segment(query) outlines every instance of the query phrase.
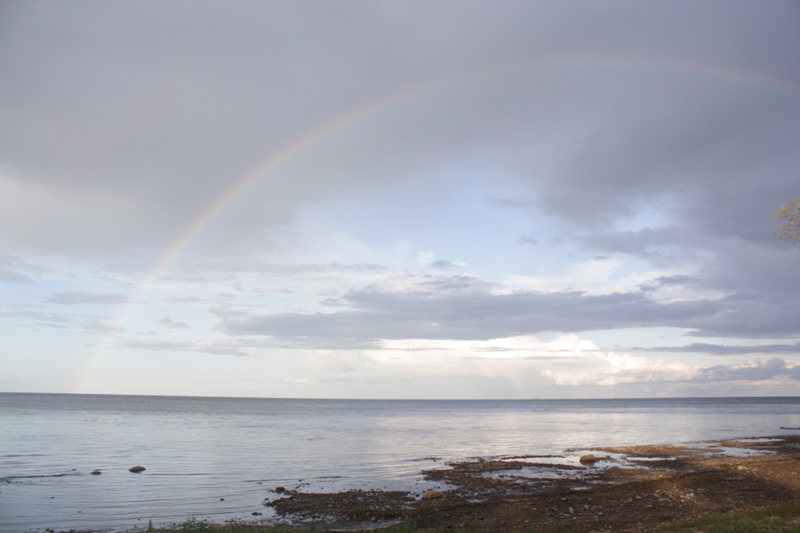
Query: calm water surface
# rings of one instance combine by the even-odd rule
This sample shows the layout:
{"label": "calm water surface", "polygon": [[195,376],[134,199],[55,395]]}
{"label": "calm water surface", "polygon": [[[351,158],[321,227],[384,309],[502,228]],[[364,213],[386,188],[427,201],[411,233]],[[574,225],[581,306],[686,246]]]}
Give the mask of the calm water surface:
{"label": "calm water surface", "polygon": [[[192,516],[215,519],[248,518],[257,510],[269,518],[269,509],[260,505],[276,485],[312,491],[333,491],[351,488],[387,488],[420,492],[426,485],[419,472],[455,459],[526,454],[562,454],[566,449],[616,445],[689,443],[703,440],[797,433],[800,426],[800,398],[771,398],[521,401],[399,401],[196,398],[0,393],[0,532],[82,529],[115,530],[180,521]],[[127,472],[135,464],[148,468],[139,475]],[[89,475],[96,468],[103,472],[98,476]]]}

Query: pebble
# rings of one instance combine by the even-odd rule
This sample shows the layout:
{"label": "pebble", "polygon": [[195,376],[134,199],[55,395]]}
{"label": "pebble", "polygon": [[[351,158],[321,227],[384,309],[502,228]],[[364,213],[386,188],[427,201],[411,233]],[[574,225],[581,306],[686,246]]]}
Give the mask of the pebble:
{"label": "pebble", "polygon": [[91,472],[91,475],[101,475],[101,471],[97,469]]}
{"label": "pebble", "polygon": [[139,473],[146,470],[146,468],[141,466],[136,466],[129,468],[129,472],[135,473]]}

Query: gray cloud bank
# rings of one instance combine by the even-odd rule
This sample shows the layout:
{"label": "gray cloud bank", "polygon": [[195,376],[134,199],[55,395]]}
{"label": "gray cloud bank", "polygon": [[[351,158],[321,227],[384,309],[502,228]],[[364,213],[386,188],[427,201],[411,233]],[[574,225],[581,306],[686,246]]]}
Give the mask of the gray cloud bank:
{"label": "gray cloud bank", "polygon": [[[470,276],[437,276],[404,292],[376,286],[352,290],[323,302],[329,313],[252,311],[222,319],[221,328],[231,335],[267,335],[289,345],[365,346],[380,338],[485,339],[543,332],[658,326],[688,327],[698,335],[755,338],[796,338],[800,333],[799,255],[772,237],[772,213],[790,197],[800,195],[800,4],[789,2],[665,2],[661,3],[467,2],[136,2],[4,2],[0,8],[0,163],[0,254],[126,264],[127,254],[141,254],[149,263],[241,177],[329,121],[402,90],[469,72],[495,72],[441,85],[366,117],[327,136],[256,184],[194,241],[192,252],[253,271],[252,263],[236,262],[258,251],[270,257],[258,270],[264,274],[292,274],[381,272],[385,267],[374,263],[284,262],[272,236],[313,206],[344,199],[379,197],[393,203],[392,186],[418,184],[440,170],[480,167],[487,180],[514,184],[518,197],[486,199],[486,206],[543,215],[561,228],[559,239],[597,255],[635,258],[664,269],[690,264],[696,275],[661,279],[627,292],[595,295],[580,291],[496,293],[499,286]],[[54,294],[47,303],[62,305],[122,303],[123,296],[71,291]],[[0,261],[0,281],[24,284],[32,281],[19,262]],[[693,295],[664,301],[655,292],[673,288]],[[533,228],[516,238],[522,244],[544,243]],[[443,271],[459,265],[440,260],[431,266]]]}
{"label": "gray cloud bank", "polygon": [[[527,183],[536,199],[507,199],[518,208],[527,205],[585,227],[609,229],[614,220],[631,216],[643,198],[676,199],[675,223],[700,235],[758,240],[776,206],[795,192],[800,162],[796,141],[800,135],[798,5],[791,3],[674,2],[644,5],[632,1],[603,6],[541,2],[439,3],[403,2],[216,3],[179,1],[64,4],[5,2],[0,23],[0,97],[1,242],[22,249],[79,254],[166,247],[174,235],[241,176],[297,138],[334,117],[397,90],[453,74],[509,64],[534,64],[572,57],[585,67],[520,71],[446,89],[396,113],[389,112],[335,138],[260,185],[251,198],[244,198],[207,235],[206,246],[253,246],[260,233],[242,230],[285,225],[304,205],[392,184],[481,152],[498,171]],[[556,165],[547,171],[539,167],[542,146],[557,146]]]}
{"label": "gray cloud bank", "polygon": [[265,335],[305,342],[312,339],[332,347],[349,346],[354,342],[369,342],[379,339],[425,338],[430,339],[489,339],[554,331],[568,332],[635,327],[668,326],[693,329],[695,335],[742,337],[787,337],[800,334],[800,307],[790,308],[764,296],[741,293],[720,298],[662,303],[641,292],[593,295],[578,291],[548,292],[521,291],[509,294],[495,294],[485,282],[464,276],[436,279],[435,290],[394,292],[375,287],[349,291],[337,302],[347,309],[325,313],[279,313],[231,318],[222,322],[223,331],[236,335]]}
{"label": "gray cloud bank", "polygon": [[704,343],[692,343],[686,346],[676,347],[636,348],[636,350],[659,352],[684,353],[704,353],[704,354],[725,356],[734,355],[769,354],[800,354],[800,342],[792,344],[778,344],[756,345],[735,346]]}
{"label": "gray cloud bank", "polygon": [[800,380],[800,365],[790,364],[780,358],[771,358],[766,361],[758,361],[749,365],[733,366],[719,365],[701,369],[695,381],[749,381],[768,380],[776,378],[787,378],[795,381]]}

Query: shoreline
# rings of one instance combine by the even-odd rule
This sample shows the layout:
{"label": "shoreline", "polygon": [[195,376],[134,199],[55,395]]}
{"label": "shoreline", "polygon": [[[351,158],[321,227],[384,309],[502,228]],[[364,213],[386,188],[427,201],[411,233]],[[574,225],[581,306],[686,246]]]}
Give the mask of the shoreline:
{"label": "shoreline", "polygon": [[[800,435],[783,435],[774,437],[748,438],[707,442],[695,447],[650,445],[586,449],[594,458],[577,465],[558,460],[559,456],[517,456],[488,459],[479,458],[447,464],[447,468],[422,471],[426,480],[442,483],[441,490],[429,490],[422,494],[376,490],[348,490],[335,493],[309,493],[277,487],[263,505],[273,508],[287,531],[388,531],[407,526],[403,531],[442,533],[450,531],[476,532],[504,531],[555,532],[636,532],[663,531],[668,525],[706,517],[800,502]],[[236,522],[237,531],[275,531],[275,520]]]}

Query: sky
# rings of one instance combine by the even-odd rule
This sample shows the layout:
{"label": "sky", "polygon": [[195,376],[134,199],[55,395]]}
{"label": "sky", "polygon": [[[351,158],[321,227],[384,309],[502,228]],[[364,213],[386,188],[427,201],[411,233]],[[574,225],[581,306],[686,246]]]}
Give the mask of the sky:
{"label": "sky", "polygon": [[0,3],[0,370],[0,391],[258,397],[487,399],[798,395],[800,389],[800,250],[774,237],[776,210],[800,191],[800,4],[788,1],[359,1],[11,1]]}

